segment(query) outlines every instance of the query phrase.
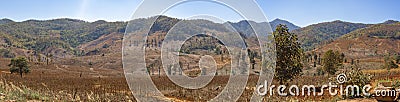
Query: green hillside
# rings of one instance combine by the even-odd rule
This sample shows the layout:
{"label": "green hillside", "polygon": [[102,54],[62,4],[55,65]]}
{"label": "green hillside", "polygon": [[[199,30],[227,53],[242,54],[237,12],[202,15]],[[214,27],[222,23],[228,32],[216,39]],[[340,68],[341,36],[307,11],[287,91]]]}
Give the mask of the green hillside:
{"label": "green hillside", "polygon": [[58,48],[64,49],[68,52],[74,52],[74,48],[82,44],[96,39],[103,35],[108,34],[115,32],[123,34],[125,29],[126,23],[122,22],[108,22],[102,21],[90,22],[86,22],[81,20],[69,19],[55,19],[53,20],[48,20],[44,21],[36,20],[30,20],[22,22],[11,23],[7,23],[0,26],[0,36],[5,43],[2,47],[13,47],[41,52],[51,49]]}
{"label": "green hillside", "polygon": [[310,50],[314,48],[318,45],[323,44],[331,40],[333,40],[343,35],[355,30],[369,26],[368,24],[354,23],[347,22],[336,20],[338,21],[319,23],[320,24],[315,24],[299,29],[293,30],[292,32],[298,35],[303,48],[307,49],[305,50]]}

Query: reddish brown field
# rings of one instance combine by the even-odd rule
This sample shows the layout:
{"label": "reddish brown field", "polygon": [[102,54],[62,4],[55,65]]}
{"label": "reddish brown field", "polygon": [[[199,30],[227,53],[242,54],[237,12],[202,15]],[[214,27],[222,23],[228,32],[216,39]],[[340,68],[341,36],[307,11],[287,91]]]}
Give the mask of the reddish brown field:
{"label": "reddish brown field", "polygon": [[[22,79],[16,74],[10,74],[7,68],[1,68],[0,78],[18,85],[22,85],[50,96],[52,100],[65,100],[70,101],[72,100],[83,101],[136,101],[135,100],[129,88],[123,73],[121,69],[91,68],[83,66],[63,65],[52,64],[48,65],[40,64],[42,65],[31,64],[31,73],[25,74]],[[216,76],[206,87],[195,90],[185,89],[176,85],[165,76],[154,75],[152,78],[159,90],[167,97],[176,101],[206,101],[212,99],[220,93],[229,79],[229,76]],[[339,96],[330,96],[327,94],[323,96],[266,96],[265,100],[276,101],[288,100],[307,101],[311,100],[322,101],[340,100]],[[311,84],[318,85],[325,84],[329,81],[327,76],[321,76],[303,75],[290,82],[289,86],[293,84],[300,85],[306,85]],[[251,96],[254,91],[255,83],[259,78],[255,75],[251,75],[248,79],[247,87],[238,101],[249,101]],[[371,74],[376,73],[374,80],[380,80],[385,79],[384,71],[380,71],[371,70],[365,72]],[[391,75],[387,76],[387,78],[397,80],[400,78],[399,74],[400,70],[393,70]],[[278,85],[275,80],[272,84]]]}

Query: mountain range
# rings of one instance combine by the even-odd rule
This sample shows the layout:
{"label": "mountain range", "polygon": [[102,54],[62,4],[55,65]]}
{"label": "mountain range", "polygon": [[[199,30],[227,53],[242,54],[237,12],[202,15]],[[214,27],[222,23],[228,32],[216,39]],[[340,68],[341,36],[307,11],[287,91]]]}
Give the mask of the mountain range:
{"label": "mountain range", "polygon": [[303,48],[307,50],[311,50],[315,48],[316,46],[327,43],[327,41],[330,41],[335,39],[341,36],[351,32],[358,29],[364,28],[370,26],[370,24],[354,23],[341,21],[339,20],[335,20],[337,21],[319,23],[304,27],[304,28],[293,30],[292,32],[298,35]]}
{"label": "mountain range", "polygon": [[[64,19],[42,20],[29,20],[21,22],[17,22],[7,19],[0,19],[0,53],[2,57],[11,57],[19,55],[28,56],[35,54],[51,54],[55,57],[67,57],[80,56],[95,55],[107,53],[115,53],[116,51],[120,51],[123,36],[127,22],[109,22],[101,20],[93,22],[88,22],[74,19],[62,18]],[[369,24],[355,23],[340,21],[325,22],[311,25],[301,28],[287,21],[279,19],[277,19],[270,22],[272,28],[279,24],[283,24],[287,25],[290,31],[298,35],[302,47],[307,51],[315,50],[316,51],[324,51],[334,46],[342,44],[346,41],[354,43],[351,47],[340,47],[340,49],[351,49],[342,51],[359,51],[364,48],[364,50],[373,46],[385,45],[383,48],[394,48],[398,46],[397,41],[400,34],[397,27],[400,26],[398,21],[391,20],[378,24]],[[162,16],[161,15],[152,28],[150,33],[165,32],[178,22],[183,20]],[[248,23],[256,23],[251,21],[241,21],[235,23],[229,22],[236,30],[242,33],[246,36],[251,36],[253,32]],[[202,22],[207,23],[206,29],[214,29],[219,32],[224,33],[224,31],[217,27],[218,24],[204,20],[193,20],[190,22]],[[133,30],[140,30],[141,26],[144,26],[139,24],[151,22],[148,19],[144,18],[142,19],[132,20],[132,22],[137,22]],[[359,45],[360,41],[376,41],[376,43],[382,40],[382,43],[368,46]],[[376,55],[381,54],[381,50],[376,50]],[[394,53],[398,49],[393,49],[393,51],[386,51]],[[380,47],[375,47],[375,49],[380,49]]]}

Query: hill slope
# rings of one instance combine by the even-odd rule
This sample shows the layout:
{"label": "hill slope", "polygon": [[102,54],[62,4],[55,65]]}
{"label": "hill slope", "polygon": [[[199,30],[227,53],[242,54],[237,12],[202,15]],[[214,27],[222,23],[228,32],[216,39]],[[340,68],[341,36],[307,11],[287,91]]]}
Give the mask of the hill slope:
{"label": "hill slope", "polygon": [[36,20],[30,20],[22,22],[7,23],[0,25],[0,38],[3,38],[3,42],[2,47],[9,48],[15,48],[27,50],[30,50],[34,53],[50,53],[54,55],[59,55],[63,53],[71,55],[76,55],[79,51],[75,48],[80,45],[97,39],[103,35],[114,33],[123,35],[126,23],[122,22],[106,22],[104,21],[88,22],[72,19],[55,19],[53,20],[48,20],[44,21]]}
{"label": "hill slope", "polygon": [[347,57],[356,58],[377,57],[381,57],[387,54],[395,54],[400,53],[400,23],[395,23],[393,24],[377,24],[363,29],[359,29],[349,33],[328,44],[317,49],[315,50],[318,52],[324,52],[331,49],[333,50],[337,50],[341,52],[344,52]]}
{"label": "hill slope", "polygon": [[[43,20],[30,20],[21,22],[3,23],[0,27],[0,52],[3,54],[2,57],[13,57],[17,55],[28,56],[36,56],[41,54],[44,55],[50,54],[60,58],[68,57],[90,55],[100,55],[98,54],[121,52],[121,44],[123,35],[125,32],[125,28],[128,22],[107,22],[103,20],[92,22],[88,22],[80,20],[64,18],[63,19]],[[182,20],[165,16],[160,16],[156,21],[151,29],[149,35],[158,37],[162,36],[179,21],[193,22],[185,27],[189,26],[193,28],[185,28],[194,31],[208,31],[208,33],[221,34],[229,32],[220,24],[205,20]],[[130,30],[138,31],[143,33],[142,29],[144,24],[149,23],[153,17],[149,18],[137,19],[131,21],[135,23]],[[239,31],[240,31],[245,35],[251,36],[252,32],[249,28],[248,22],[247,24],[239,22],[232,25],[237,25]],[[4,18],[3,22],[10,22],[12,21]],[[257,25],[266,24],[264,23],[249,22],[254,23]],[[156,42],[163,39],[152,39]],[[188,31],[184,29],[181,31]],[[246,40],[246,41],[253,42],[253,41]],[[194,26],[196,24],[199,26]]]}
{"label": "hill slope", "polygon": [[333,40],[343,35],[355,30],[369,26],[368,24],[354,23],[347,22],[336,20],[338,21],[320,23],[311,25],[306,27],[294,30],[292,32],[298,35],[300,42],[303,45],[301,46],[307,50],[309,50],[314,48],[318,45],[325,43],[326,41]]}

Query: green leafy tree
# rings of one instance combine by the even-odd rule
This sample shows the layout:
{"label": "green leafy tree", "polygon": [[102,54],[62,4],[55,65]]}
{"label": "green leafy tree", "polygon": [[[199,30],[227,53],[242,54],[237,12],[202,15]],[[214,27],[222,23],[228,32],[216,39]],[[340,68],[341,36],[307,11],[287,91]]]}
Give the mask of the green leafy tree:
{"label": "green leafy tree", "polygon": [[395,61],[389,61],[388,64],[390,67],[388,67],[389,69],[394,68],[398,68],[398,65],[393,62]]}
{"label": "green leafy tree", "polygon": [[396,55],[394,58],[394,59],[398,65],[399,63],[400,65],[400,55]]}
{"label": "green leafy tree", "polygon": [[30,71],[28,64],[27,59],[23,57],[18,57],[16,58],[11,59],[11,63],[8,65],[10,68],[10,72],[13,73],[19,73],[22,78],[23,73],[29,73]]}
{"label": "green leafy tree", "polygon": [[338,68],[338,67],[342,66],[343,60],[343,58],[341,54],[337,51],[336,52],[332,50],[328,50],[327,53],[326,51],[323,57],[323,70],[328,73],[328,74],[333,75],[335,74]]}
{"label": "green leafy tree", "polygon": [[384,69],[385,67],[388,71],[389,70],[393,68],[398,68],[398,65],[393,61],[398,59],[397,58],[396,56],[394,59],[389,55],[386,55],[384,58],[385,63],[384,64]]}
{"label": "green leafy tree", "polygon": [[277,60],[276,63],[276,73],[275,77],[278,79],[280,84],[286,83],[286,82],[291,80],[297,76],[300,75],[302,70],[303,64],[301,63],[303,58],[303,52],[298,41],[297,35],[293,34],[295,33],[290,33],[288,27],[285,25],[281,25],[281,24],[276,27],[276,29],[273,33],[276,45]]}
{"label": "green leafy tree", "polygon": [[255,62],[256,53],[252,51],[249,49],[248,48],[248,53],[250,60],[251,68],[254,69],[255,69],[255,68],[256,60]]}
{"label": "green leafy tree", "polygon": [[46,57],[46,64],[49,65],[49,63],[53,60],[51,58],[54,56],[51,54],[47,54]]}
{"label": "green leafy tree", "polygon": [[358,90],[349,90],[348,89],[347,94],[349,94],[349,97],[357,97],[357,95],[355,94],[351,94],[354,93],[361,92],[363,91],[362,88],[363,87],[368,84],[370,84],[371,78],[372,77],[368,74],[363,73],[361,69],[358,64],[359,63],[354,63],[356,64],[350,67],[353,69],[347,72],[346,73],[346,77],[347,75],[350,80],[346,81],[344,84],[349,85],[356,85],[360,87],[362,87]]}

